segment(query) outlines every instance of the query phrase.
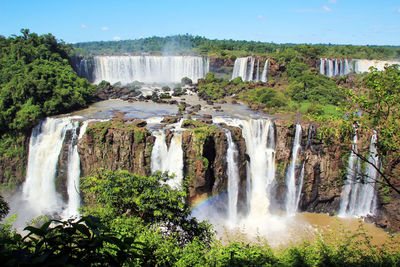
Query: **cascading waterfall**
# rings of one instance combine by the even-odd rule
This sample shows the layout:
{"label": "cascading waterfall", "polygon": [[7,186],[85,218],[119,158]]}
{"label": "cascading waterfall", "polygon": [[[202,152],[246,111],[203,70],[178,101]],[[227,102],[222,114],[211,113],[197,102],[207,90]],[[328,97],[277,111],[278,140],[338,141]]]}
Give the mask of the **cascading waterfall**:
{"label": "cascading waterfall", "polygon": [[261,60],[257,59],[257,64],[256,75],[255,82],[261,81],[260,80],[260,71],[259,73],[260,69],[260,61]]}
{"label": "cascading waterfall", "polygon": [[[209,59],[197,56],[94,56],[92,69],[93,82],[98,83],[104,80],[112,83],[120,82],[125,85],[134,81],[138,81],[148,83],[179,83],[183,77],[191,78],[194,83],[200,78],[204,78],[209,69]],[[82,60],[79,64],[89,64],[89,60]],[[87,66],[81,66],[80,70],[89,69]],[[90,78],[90,74],[86,73],[84,78]]]}
{"label": "cascading waterfall", "polygon": [[303,161],[303,163],[299,179],[298,187],[297,188],[296,203],[295,208],[296,206],[296,212],[298,208],[301,198],[301,194],[303,185],[304,175],[305,168],[305,164]]}
{"label": "cascading waterfall", "polygon": [[292,153],[292,158],[291,162],[287,171],[286,180],[287,193],[286,194],[286,201],[285,203],[287,215],[292,216],[296,213],[298,206],[297,200],[298,190],[296,187],[296,169],[297,159],[301,145],[300,147],[301,133],[301,124],[296,124],[295,136],[293,144]]}
{"label": "cascading waterfall", "polygon": [[165,182],[174,188],[180,188],[182,183],[183,175],[183,161],[182,140],[182,136],[180,132],[175,132],[171,140],[169,149],[166,142],[166,136],[164,131],[156,131],[152,133],[156,138],[152,151],[151,156],[151,170],[153,174],[156,171],[168,172],[169,175],[175,174],[174,178]]}
{"label": "cascading waterfall", "polygon": [[358,188],[359,184],[357,181],[357,177],[359,166],[359,162],[358,158],[356,154],[357,148],[357,136],[355,133],[353,140],[352,149],[350,153],[347,170],[347,174],[344,186],[342,190],[342,194],[340,202],[340,206],[338,214],[339,217],[345,217],[353,215],[355,200],[358,192]]}
{"label": "cascading waterfall", "polygon": [[248,57],[244,57],[242,58],[237,58],[234,63],[234,66],[232,75],[232,79],[239,77],[241,77],[244,82],[247,78],[247,71]]}
{"label": "cascading waterfall", "polygon": [[246,152],[249,156],[250,159],[248,163],[247,174],[247,192],[248,208],[249,212],[248,216],[248,220],[259,218],[262,218],[269,215],[269,204],[270,206],[269,192],[275,179],[275,136],[273,123],[269,120],[257,119],[244,120],[236,119],[214,118],[214,123],[224,123],[242,128],[242,134],[245,140],[246,146]]}
{"label": "cascading waterfall", "polygon": [[255,71],[255,67],[256,63],[255,62],[256,58],[254,57],[240,57],[242,58],[237,58],[235,61],[231,79],[238,78],[236,77],[241,77],[243,81],[252,81],[256,82],[260,81],[265,82],[267,81],[267,76],[268,58],[266,61],[264,65],[262,74],[261,75],[261,79],[260,78],[260,74],[259,59],[257,59],[257,66]]}
{"label": "cascading waterfall", "polygon": [[[342,193],[339,212],[339,217],[356,217],[371,216],[375,215],[376,209],[376,192],[375,187],[377,175],[377,170],[372,165],[367,163],[364,175],[360,173],[359,160],[356,154],[352,151],[350,156],[347,177]],[[371,138],[368,161],[372,163],[376,166],[378,166],[379,160],[376,148],[376,133],[374,133]],[[357,139],[355,135],[353,142],[353,151],[357,150],[355,143]],[[356,164],[350,163],[356,161]]]}
{"label": "cascading waterfall", "polygon": [[45,214],[51,215],[58,214],[62,214],[62,210],[65,208],[65,216],[70,216],[77,215],[77,211],[80,203],[78,187],[79,181],[79,157],[76,145],[71,144],[69,148],[68,173],[67,189],[69,198],[68,204],[66,206],[60,195],[56,190],[56,175],[59,156],[64,140],[66,132],[69,130],[73,131],[73,139],[77,139],[77,129],[80,123],[71,121],[71,117],[57,119],[53,118],[48,118],[33,129],[30,141],[29,150],[26,180],[23,186],[22,193],[22,197],[29,205],[34,216]]}
{"label": "cascading waterfall", "polygon": [[227,186],[228,198],[228,223],[235,225],[238,220],[237,212],[237,208],[239,185],[239,172],[237,163],[238,151],[236,145],[233,141],[231,133],[229,130],[224,130],[227,138],[228,145],[226,158],[227,164],[228,188]]}
{"label": "cascading waterfall", "polygon": [[321,58],[320,61],[320,73],[324,75],[326,75],[330,77],[337,76],[341,76],[349,74],[351,71],[349,64],[348,59],[333,59]]}
{"label": "cascading waterfall", "polygon": [[[375,186],[378,173],[374,166],[367,163],[366,168],[364,182],[360,186],[359,203],[356,208],[356,215],[359,216],[374,215],[376,211],[376,200],[377,196]],[[375,166],[379,166],[379,159],[376,146],[377,136],[375,132],[371,137],[371,141],[369,151],[369,156],[368,161],[375,165]]]}
{"label": "cascading waterfall", "polygon": [[266,82],[268,81],[267,77],[268,73],[268,59],[266,59],[262,73],[261,78],[261,82]]}

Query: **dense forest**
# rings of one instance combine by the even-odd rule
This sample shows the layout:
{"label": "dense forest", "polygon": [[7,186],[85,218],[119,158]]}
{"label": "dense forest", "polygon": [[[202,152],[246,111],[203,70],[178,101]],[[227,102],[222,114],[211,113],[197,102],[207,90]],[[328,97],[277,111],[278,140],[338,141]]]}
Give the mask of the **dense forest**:
{"label": "dense forest", "polygon": [[106,41],[78,43],[73,45],[75,49],[72,54],[77,55],[114,54],[134,53],[133,54],[149,53],[152,54],[188,54],[211,55],[217,55],[223,57],[234,57],[249,55],[265,55],[286,50],[294,50],[306,54],[311,58],[318,58],[322,57],[333,58],[349,58],[372,59],[391,59],[400,58],[400,46],[358,46],[352,45],[312,44],[280,44],[250,41],[224,40],[211,40],[204,37],[187,35],[182,35],[163,37],[151,37],[134,40]]}

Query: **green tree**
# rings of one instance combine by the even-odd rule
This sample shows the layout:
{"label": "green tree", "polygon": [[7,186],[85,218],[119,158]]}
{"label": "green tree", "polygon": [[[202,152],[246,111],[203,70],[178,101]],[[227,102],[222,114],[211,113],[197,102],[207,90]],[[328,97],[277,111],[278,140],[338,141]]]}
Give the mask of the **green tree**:
{"label": "green tree", "polygon": [[[364,161],[374,166],[379,173],[384,183],[397,193],[400,194],[400,188],[398,185],[400,175],[399,171],[400,157],[400,65],[394,65],[390,66],[386,66],[384,71],[379,71],[375,68],[371,68],[371,72],[364,78],[365,87],[358,91],[351,89],[347,91],[348,99],[345,111],[348,119],[346,123],[350,129],[352,125],[358,125],[363,129],[371,131],[374,130],[377,134],[377,150],[382,163],[382,167],[377,163],[369,161],[368,156],[362,153],[356,152],[359,157]],[[344,133],[351,133],[351,130]]]}

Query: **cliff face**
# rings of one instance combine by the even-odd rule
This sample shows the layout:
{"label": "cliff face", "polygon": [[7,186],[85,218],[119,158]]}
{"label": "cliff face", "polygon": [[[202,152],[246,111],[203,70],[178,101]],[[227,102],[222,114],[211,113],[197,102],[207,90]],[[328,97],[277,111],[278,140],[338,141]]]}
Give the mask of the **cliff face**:
{"label": "cliff face", "polygon": [[[340,196],[342,185],[341,173],[343,172],[344,168],[341,158],[342,152],[342,147],[334,143],[329,144],[321,142],[317,137],[316,127],[311,124],[302,124],[302,129],[301,148],[299,154],[299,164],[296,169],[296,177],[299,177],[304,163],[304,177],[299,210],[304,211],[326,213],[333,215],[339,208]],[[277,184],[275,192],[278,205],[283,206],[286,192],[286,188],[285,181],[287,168],[290,164],[295,130],[295,124],[282,120],[276,120],[275,123],[277,140],[276,143],[276,164],[277,166],[276,177]]]}
{"label": "cliff face", "polygon": [[[242,179],[241,183],[245,182],[246,172],[245,166],[246,162],[245,155],[245,144],[240,129],[235,127],[229,127],[225,125],[218,127],[214,125],[209,125],[196,121],[185,121],[183,125],[189,129],[183,132],[182,137],[182,143],[184,154],[184,173],[188,180],[188,202],[192,204],[218,194],[226,192],[227,184],[227,169],[226,152],[228,148],[227,138],[224,128],[231,130],[233,139],[237,145],[239,153],[238,158],[239,174]],[[243,202],[245,197],[245,190],[241,190],[239,197],[239,203]]]}
{"label": "cliff face", "polygon": [[105,122],[96,122],[90,123],[84,136],[79,140],[78,149],[81,161],[82,176],[90,175],[93,171],[99,168],[103,168],[111,170],[123,169],[141,175],[150,175],[151,152],[154,142],[154,138],[148,130],[144,127],[138,126],[145,126],[134,122],[128,123],[118,119]]}
{"label": "cliff face", "polygon": [[[246,194],[246,169],[247,159],[245,142],[240,128],[223,125],[213,125],[198,121],[187,120],[183,122],[182,143],[184,166],[184,174],[188,187],[188,203],[194,204],[210,197],[222,197],[226,196],[228,178],[226,156],[228,145],[226,130],[230,131],[238,150],[237,162],[240,180],[238,203],[238,212],[245,212]],[[122,169],[143,175],[150,175],[151,153],[154,142],[154,138],[146,128],[144,122],[126,122],[119,119],[110,121],[89,124],[87,132],[79,142],[79,151],[83,176],[89,175],[93,171],[99,168],[105,168],[113,170]],[[298,165],[296,167],[296,177],[300,176],[301,169],[304,163],[304,180],[301,195],[299,210],[303,211],[334,214],[338,212],[343,184],[347,169],[349,148],[344,147],[338,140],[322,141],[318,138],[318,131],[313,124],[302,123],[302,134]],[[296,124],[285,120],[275,120],[276,148],[276,183],[272,191],[273,206],[283,211],[286,193],[286,172],[291,161],[291,157]],[[400,197],[389,191],[386,195],[390,200],[381,202],[381,189],[378,204],[379,212],[377,218],[367,218],[383,228],[394,231],[400,230],[400,216],[397,208],[400,203]],[[369,135],[360,138],[359,145],[364,145],[364,149],[369,146]],[[172,136],[167,130],[166,135],[166,141],[168,145]]]}
{"label": "cliff face", "polygon": [[28,155],[29,145],[29,138],[23,135],[19,135],[11,140],[4,142],[1,144],[5,146],[0,149],[5,152],[0,155],[0,192],[4,191],[9,192],[13,191],[20,185],[24,182],[26,173]]}

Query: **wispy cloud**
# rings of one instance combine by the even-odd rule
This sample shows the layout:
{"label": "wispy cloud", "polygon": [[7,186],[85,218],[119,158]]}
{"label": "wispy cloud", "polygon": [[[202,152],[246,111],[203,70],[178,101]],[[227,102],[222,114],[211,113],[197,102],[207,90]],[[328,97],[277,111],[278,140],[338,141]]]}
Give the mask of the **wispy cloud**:
{"label": "wispy cloud", "polygon": [[108,31],[109,29],[109,28],[105,26],[100,29],[103,31]]}
{"label": "wispy cloud", "polygon": [[400,15],[400,8],[398,8],[397,10],[397,14],[398,12]]}
{"label": "wispy cloud", "polygon": [[121,40],[121,37],[119,36],[114,36],[113,39],[114,40],[116,41]]}
{"label": "wispy cloud", "polygon": [[266,18],[262,15],[258,15],[257,18],[261,20]]}
{"label": "wispy cloud", "polygon": [[322,8],[316,9],[296,9],[295,12],[300,13],[315,13],[330,12],[333,10],[327,6],[323,6]]}
{"label": "wispy cloud", "polygon": [[327,12],[331,12],[332,11],[331,8],[327,7],[328,6],[323,6],[322,9]]}
{"label": "wispy cloud", "polygon": [[89,27],[87,25],[83,24],[82,23],[80,27],[83,29],[87,29]]}
{"label": "wispy cloud", "polygon": [[329,0],[328,3],[333,4],[337,4],[337,0]]}

